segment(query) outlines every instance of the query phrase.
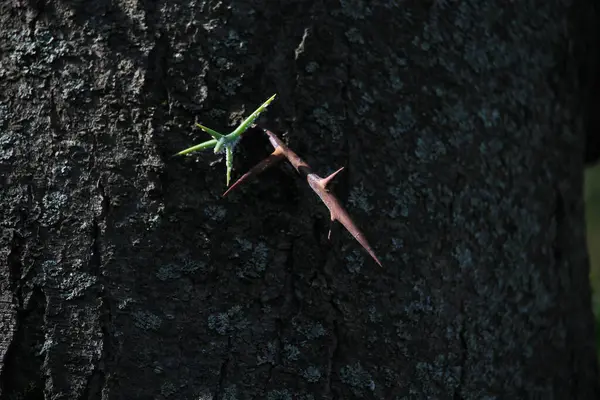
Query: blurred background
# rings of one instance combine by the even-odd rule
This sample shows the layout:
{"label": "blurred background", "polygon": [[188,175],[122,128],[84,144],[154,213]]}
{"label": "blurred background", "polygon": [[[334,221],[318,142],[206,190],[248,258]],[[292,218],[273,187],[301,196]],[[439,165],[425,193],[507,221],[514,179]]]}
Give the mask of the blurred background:
{"label": "blurred background", "polygon": [[593,307],[596,318],[597,349],[600,354],[600,164],[587,169],[585,173],[585,192],[586,212],[587,234],[588,250],[590,258],[590,277],[593,293]]}

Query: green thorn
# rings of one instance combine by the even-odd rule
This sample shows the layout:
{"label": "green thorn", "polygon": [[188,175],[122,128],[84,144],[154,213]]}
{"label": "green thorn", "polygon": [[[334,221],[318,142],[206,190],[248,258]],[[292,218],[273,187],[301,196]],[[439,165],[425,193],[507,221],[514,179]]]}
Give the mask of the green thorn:
{"label": "green thorn", "polygon": [[174,155],[176,156],[183,155],[196,151],[203,150],[207,148],[215,146],[217,144],[217,140],[213,139],[208,141],[207,141],[197,145],[190,147],[179,152]]}
{"label": "green thorn", "polygon": [[196,126],[203,130],[205,132],[212,136],[215,139],[220,139],[224,137],[225,135],[222,134],[213,130],[198,123],[196,123]]}
{"label": "green thorn", "polygon": [[233,146],[227,146],[225,147],[226,153],[226,185],[228,188],[230,181],[231,173],[233,166]]}
{"label": "green thorn", "polygon": [[232,135],[236,137],[241,135],[254,121],[267,107],[275,98],[276,93],[267,100],[248,117],[240,124],[236,130],[227,136],[232,136]]}

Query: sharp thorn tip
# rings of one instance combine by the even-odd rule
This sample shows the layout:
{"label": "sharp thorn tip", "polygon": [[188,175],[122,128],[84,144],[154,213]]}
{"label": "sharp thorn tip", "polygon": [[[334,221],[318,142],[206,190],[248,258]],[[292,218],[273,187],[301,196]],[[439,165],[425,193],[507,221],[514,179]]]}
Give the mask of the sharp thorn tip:
{"label": "sharp thorn tip", "polygon": [[327,186],[332,180],[336,175],[344,169],[344,167],[342,167],[340,168],[328,176],[326,177],[321,179],[321,184],[325,189]]}

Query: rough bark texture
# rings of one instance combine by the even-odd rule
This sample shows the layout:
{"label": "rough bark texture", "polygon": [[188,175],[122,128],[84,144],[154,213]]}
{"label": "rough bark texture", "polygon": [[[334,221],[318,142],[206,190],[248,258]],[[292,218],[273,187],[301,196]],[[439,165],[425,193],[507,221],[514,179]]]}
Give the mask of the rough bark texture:
{"label": "rough bark texture", "polygon": [[[585,86],[591,70],[581,60],[594,49],[586,44],[586,29],[597,21],[590,0],[361,1],[74,1],[0,1],[0,381],[1,399],[313,399],[490,398],[599,399],[581,196],[585,127]],[[276,169],[224,200],[224,161],[209,152],[175,160],[168,156],[208,137],[192,128],[195,118],[213,128],[232,126],[274,92],[280,95],[261,122],[285,137],[291,147],[322,175],[347,166],[334,189],[369,238],[386,267],[380,270],[343,229],[334,230],[332,243],[327,243],[328,214],[311,191],[290,169]],[[237,149],[235,165],[237,177],[270,151],[265,138],[249,134]]]}

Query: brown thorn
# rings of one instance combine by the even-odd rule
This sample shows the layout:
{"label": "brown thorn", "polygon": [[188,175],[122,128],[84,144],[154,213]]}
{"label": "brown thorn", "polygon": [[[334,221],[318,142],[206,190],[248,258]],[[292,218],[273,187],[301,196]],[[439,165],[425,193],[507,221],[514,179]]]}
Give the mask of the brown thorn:
{"label": "brown thorn", "polygon": [[324,188],[328,187],[327,186],[332,180],[336,175],[344,169],[344,167],[339,168],[339,169],[328,176],[322,179],[321,180],[320,182],[323,187]]}
{"label": "brown thorn", "polygon": [[[335,195],[327,191],[325,187],[338,172],[342,170],[341,168],[324,179],[313,173],[309,165],[304,161],[274,134],[270,131],[265,129],[264,131],[269,137],[271,143],[276,150],[281,148],[281,152],[301,175],[306,177],[308,183],[311,188],[319,197],[329,210],[331,215],[331,222],[338,220],[361,245],[377,263],[379,266],[384,267],[381,263],[370,246],[365,236],[354,223]],[[328,236],[330,239],[331,231],[331,227]]]}
{"label": "brown thorn", "polygon": [[285,158],[280,148],[276,148],[271,155],[264,159],[253,167],[247,172],[238,179],[227,191],[223,193],[222,197],[224,197],[229,193],[235,188],[244,182],[261,173]]}

